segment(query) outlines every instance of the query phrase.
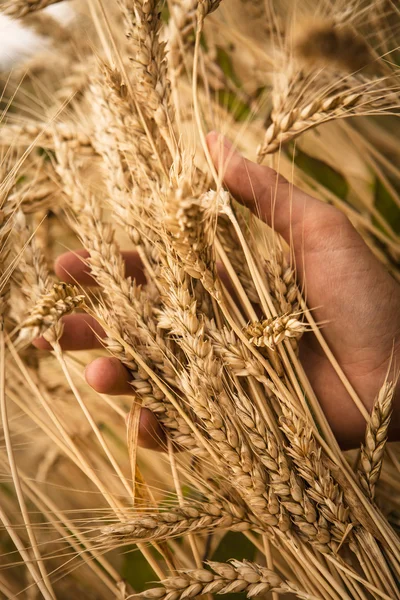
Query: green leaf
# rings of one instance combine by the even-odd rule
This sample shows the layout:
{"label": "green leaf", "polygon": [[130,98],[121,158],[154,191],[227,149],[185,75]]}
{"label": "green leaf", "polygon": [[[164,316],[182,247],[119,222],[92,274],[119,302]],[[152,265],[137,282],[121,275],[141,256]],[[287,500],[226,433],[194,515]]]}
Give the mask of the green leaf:
{"label": "green leaf", "polygon": [[[241,560],[246,559],[252,561],[255,559],[256,549],[254,545],[242,533],[229,531],[222,539],[212,557],[212,561],[222,562],[226,562],[234,558]],[[237,593],[228,594],[224,597],[230,600],[243,600],[243,594]]]}
{"label": "green leaf", "polygon": [[122,577],[138,592],[140,592],[151,587],[153,587],[151,582],[157,582],[158,578],[152,568],[139,550],[134,546],[123,549],[125,553],[123,559],[121,573]]}
{"label": "green leaf", "polygon": [[161,20],[166,23],[168,23],[170,18],[170,13],[169,8],[167,4],[165,4],[161,12]]}
{"label": "green leaf", "polygon": [[221,47],[216,47],[216,62],[221,68],[226,77],[232,81],[237,87],[241,88],[241,83],[234,69],[232,60],[228,53]]}
{"label": "green leaf", "polygon": [[296,147],[297,148],[292,147],[288,152],[290,157],[301,170],[343,200],[346,200],[348,194],[349,188],[348,184],[344,176],[322,160],[311,157]]}
{"label": "green leaf", "polygon": [[14,498],[14,493],[12,487],[8,484],[4,483],[0,483],[0,490],[6,495],[10,498]]}
{"label": "green leaf", "polygon": [[251,114],[251,110],[249,106],[237,97],[237,96],[234,92],[227,90],[219,90],[217,93],[218,103],[222,106],[230,113],[231,113],[234,119],[239,122],[245,121],[250,119]]}
{"label": "green leaf", "polygon": [[[375,181],[374,200],[375,206],[383,217],[390,225],[395,233],[400,234],[400,209],[393,198],[392,195],[383,182],[377,177]],[[376,226],[382,231],[386,232],[383,226],[374,219],[373,219]]]}
{"label": "green leaf", "polygon": [[37,154],[42,157],[44,157],[45,162],[50,161],[54,161],[56,156],[55,152],[54,150],[42,147],[37,147]]}

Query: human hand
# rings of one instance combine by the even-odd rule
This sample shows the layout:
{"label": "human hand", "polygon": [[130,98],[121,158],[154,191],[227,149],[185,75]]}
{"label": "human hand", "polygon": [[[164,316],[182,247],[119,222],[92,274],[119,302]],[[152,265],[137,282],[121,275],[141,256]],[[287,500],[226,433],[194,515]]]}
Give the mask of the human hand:
{"label": "human hand", "polygon": [[[225,185],[237,200],[247,206],[278,232],[292,246],[296,263],[298,284],[304,287],[308,303],[317,322],[325,323],[323,334],[339,364],[369,412],[375,397],[385,378],[391,354],[400,355],[400,287],[374,256],[343,213],[295,188],[269,168],[254,164],[233,151],[230,143],[213,132],[206,138],[215,166],[223,169]],[[336,438],[343,447],[351,447],[360,443],[365,432],[365,422],[313,334],[305,334],[300,343],[300,359]],[[88,383],[99,393],[117,394],[131,394],[129,371],[116,359],[103,357],[95,360],[86,368],[85,375]],[[66,350],[88,349],[101,347],[100,337],[105,335],[96,321],[86,314],[65,316],[61,345]],[[61,279],[88,285],[95,282],[86,272],[84,263],[79,256],[84,257],[86,252],[63,254],[56,263],[56,273]],[[161,449],[159,440],[163,438],[163,432],[155,417],[145,408],[141,413],[139,444],[150,449]],[[144,277],[139,258],[136,252],[124,252],[127,274],[144,283]],[[392,420],[392,437],[400,437],[400,401],[398,392]],[[41,339],[34,343],[41,348],[50,347]]]}

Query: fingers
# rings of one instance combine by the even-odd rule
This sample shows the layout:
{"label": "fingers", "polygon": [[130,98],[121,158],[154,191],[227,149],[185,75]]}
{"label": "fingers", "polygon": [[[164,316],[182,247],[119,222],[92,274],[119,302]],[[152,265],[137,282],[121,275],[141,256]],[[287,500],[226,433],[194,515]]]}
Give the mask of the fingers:
{"label": "fingers", "polygon": [[[90,274],[90,267],[86,264],[86,260],[89,256],[89,252],[83,249],[77,251],[64,253],[57,258],[55,264],[55,272],[60,279],[68,283],[76,283],[89,286],[96,285],[96,282]],[[125,262],[126,275],[133,278],[139,283],[145,283],[145,279],[143,267],[137,252],[133,251],[121,252]]]}
{"label": "fingers", "polygon": [[85,368],[85,377],[88,384],[96,391],[102,394],[116,395],[131,394],[132,388],[128,382],[132,379],[128,371],[117,358],[111,357],[101,357],[96,359]]}
{"label": "fingers", "polygon": [[282,235],[289,244],[292,238],[296,247],[296,236],[302,236],[305,223],[310,219],[323,218],[332,208],[313,198],[292,185],[269,167],[258,165],[242,157],[227,139],[215,132],[211,132],[207,137],[207,141],[211,156],[216,167],[223,176],[225,185],[236,199],[245,205]]}
{"label": "fingers", "polygon": [[154,414],[149,410],[144,408],[141,409],[138,439],[138,443],[142,448],[166,452],[166,438],[165,433]]}
{"label": "fingers", "polygon": [[[118,359],[110,357],[103,357],[95,360],[85,369],[85,377],[88,384],[96,391],[103,394],[115,395],[132,394],[133,392],[130,382],[132,378],[127,370]],[[150,410],[143,408],[140,415],[138,442],[141,447],[148,449],[160,451],[165,451],[166,441],[165,434],[157,419]]]}
{"label": "fingers", "polygon": [[[62,349],[66,351],[79,350],[88,350],[103,347],[100,338],[106,337],[104,331],[94,318],[86,314],[74,314],[63,317],[62,322],[64,327],[60,342]],[[38,338],[33,343],[38,349],[51,350],[51,345],[42,338]]]}

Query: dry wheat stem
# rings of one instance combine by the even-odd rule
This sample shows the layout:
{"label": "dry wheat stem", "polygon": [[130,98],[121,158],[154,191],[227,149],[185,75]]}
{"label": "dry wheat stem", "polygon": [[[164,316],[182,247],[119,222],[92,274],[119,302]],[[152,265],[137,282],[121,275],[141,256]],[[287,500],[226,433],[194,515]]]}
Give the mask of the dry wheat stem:
{"label": "dry wheat stem", "polygon": [[10,433],[6,396],[6,381],[5,377],[6,373],[5,356],[5,338],[3,318],[1,316],[0,329],[0,410],[8,460],[14,486],[24,523],[33,551],[36,563],[46,591],[45,597],[55,598],[54,592],[39,550],[36,538],[28,512],[15,459],[13,445]]}
{"label": "dry wheat stem", "polygon": [[[60,532],[68,543],[75,549],[90,567],[112,592],[115,592],[115,588],[110,581],[110,578],[117,582],[120,580],[119,574],[105,558],[99,554],[89,540],[84,536],[70,519],[57,506],[49,497],[40,490],[37,484],[29,479],[25,474],[21,472],[25,486],[33,494],[35,503],[40,507],[39,503],[45,508],[41,509],[45,515],[49,510],[49,521],[54,521],[52,514],[59,522]],[[95,558],[96,562],[90,559],[91,555]],[[104,570],[110,576],[108,577],[104,575]],[[86,549],[82,553],[82,547]],[[102,569],[96,564],[98,562]],[[74,537],[70,536],[72,532]],[[77,542],[73,541],[75,537]],[[87,553],[89,557],[85,557]]]}
{"label": "dry wheat stem", "polygon": [[39,572],[34,568],[33,562],[22,541],[16,533],[12,524],[3,510],[0,505],[0,518],[7,532],[16,548],[23,559],[34,581],[41,592],[45,600],[53,600],[54,597],[50,593]]}
{"label": "dry wheat stem", "polygon": [[72,452],[78,462],[78,466],[82,469],[98,488],[115,513],[117,517],[123,519],[123,506],[115,496],[107,490],[95,471],[73,440],[60,420],[51,408],[51,403],[44,392],[44,390],[40,390],[35,384],[28,370],[17,353],[12,343],[8,341],[7,344],[11,354],[15,362],[19,368],[30,389],[43,407],[63,439],[65,440],[67,446]]}

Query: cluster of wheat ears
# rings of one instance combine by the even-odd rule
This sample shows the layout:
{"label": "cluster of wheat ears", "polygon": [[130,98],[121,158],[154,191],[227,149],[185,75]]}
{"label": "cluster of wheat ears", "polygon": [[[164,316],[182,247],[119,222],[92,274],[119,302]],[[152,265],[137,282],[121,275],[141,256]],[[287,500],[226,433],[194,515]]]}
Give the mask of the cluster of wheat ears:
{"label": "cluster of wheat ears", "polygon": [[[248,157],[273,167],[312,195],[341,209],[393,276],[399,280],[400,147],[396,131],[400,100],[399,56],[397,49],[400,15],[396,0],[92,0],[71,3],[72,20],[60,23],[46,7],[60,0],[1,0],[0,11],[41,35],[43,49],[1,77],[0,168],[1,309],[0,348],[0,598],[57,599],[142,598],[176,600],[214,594],[337,600],[400,599],[400,453],[396,444],[386,444],[395,382],[389,376],[379,389],[371,416],[324,342],[324,323],[317,323],[304,291],[296,283],[296,263],[282,239],[235,202],[223,185],[223,169],[216,169],[207,148],[206,133],[211,130],[223,131]],[[366,422],[365,444],[349,452],[341,451],[297,356],[302,335],[315,335]],[[96,393],[84,381],[83,370],[89,360],[106,354],[118,358],[130,372],[131,394],[116,396]],[[73,312],[98,325],[90,339],[96,350],[76,353],[61,345],[65,319]],[[53,259],[64,250],[87,249],[78,255],[97,286],[60,282],[54,275]],[[164,452],[145,450],[138,445],[139,419],[143,407],[158,415]],[[127,274],[122,249],[136,249],[144,271],[145,286]],[[52,351],[37,350],[31,343],[43,335]]]}

